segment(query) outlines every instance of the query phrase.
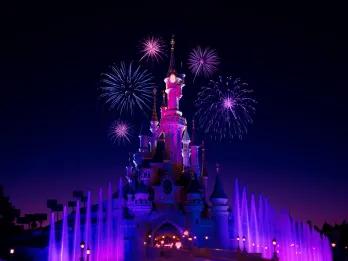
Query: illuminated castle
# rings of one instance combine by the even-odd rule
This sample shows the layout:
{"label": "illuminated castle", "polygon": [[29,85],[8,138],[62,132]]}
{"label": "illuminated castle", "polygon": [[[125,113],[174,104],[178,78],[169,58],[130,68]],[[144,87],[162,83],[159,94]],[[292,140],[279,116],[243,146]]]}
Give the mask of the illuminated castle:
{"label": "illuminated castle", "polygon": [[327,240],[311,227],[295,220],[287,213],[276,213],[271,207],[267,199],[261,196],[257,198],[252,194],[249,198],[245,186],[241,191],[237,181],[234,187],[234,198],[230,202],[224,191],[217,164],[215,180],[211,181],[213,189],[208,194],[208,175],[206,165],[204,142],[198,146],[195,136],[194,123],[190,133],[185,120],[179,107],[185,75],[178,73],[175,68],[174,51],[174,39],[172,39],[169,69],[164,80],[165,84],[159,116],[157,110],[157,94],[154,90],[154,99],[149,131],[139,134],[139,150],[130,156],[125,175],[121,177],[117,192],[113,193],[110,184],[106,199],[100,190],[98,204],[92,205],[91,193],[88,193],[85,207],[81,209],[78,201],[75,211],[70,214],[65,206],[62,221],[55,222],[54,212],[51,216],[50,236],[47,255],[41,260],[56,261],[78,260],[103,261],[140,260],[155,260],[159,255],[164,253],[187,260],[193,256],[200,256],[210,260],[267,260],[262,258],[286,260],[326,261],[331,260],[331,251]]}
{"label": "illuminated castle", "polygon": [[[164,93],[160,110],[160,120],[157,114],[156,101],[156,91],[154,95],[154,101],[149,133],[139,135],[140,142],[139,151],[135,153],[133,159],[127,167],[126,174],[127,183],[123,191],[124,203],[129,215],[133,218],[135,226],[137,226],[140,238],[159,238],[167,229],[171,230],[174,236],[180,237],[184,232],[193,237],[196,246],[207,246],[219,248],[227,248],[230,244],[228,217],[229,213],[228,201],[218,174],[216,178],[213,193],[209,196],[207,188],[208,178],[205,160],[204,145],[200,146],[196,143],[193,129],[190,137],[186,121],[179,108],[179,103],[184,85],[184,75],[176,73],[174,62],[174,39],[172,42],[170,64],[167,76],[164,80],[166,88]],[[145,243],[156,244],[152,239]]]}

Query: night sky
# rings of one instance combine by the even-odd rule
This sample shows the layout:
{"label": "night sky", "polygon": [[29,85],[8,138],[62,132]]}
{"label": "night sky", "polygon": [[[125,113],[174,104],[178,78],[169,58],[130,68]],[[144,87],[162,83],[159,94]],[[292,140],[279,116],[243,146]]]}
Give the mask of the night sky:
{"label": "night sky", "polygon": [[[86,2],[80,5],[29,5],[5,6],[1,17],[0,80],[0,127],[0,182],[13,202],[23,213],[45,211],[47,198],[58,198],[62,203],[71,198],[72,189],[92,190],[94,194],[100,186],[105,187],[108,181],[116,182],[126,163],[128,151],[136,150],[136,146],[120,147],[111,144],[107,136],[107,129],[114,116],[97,99],[97,89],[100,76],[112,62],[139,58],[136,48],[143,37],[153,33],[169,40],[172,33],[176,34],[177,48],[177,61],[185,61],[189,50],[199,44],[216,48],[222,61],[221,72],[240,76],[254,89],[258,104],[254,123],[245,139],[225,144],[207,143],[210,176],[214,177],[214,164],[219,161],[226,190],[232,195],[234,178],[238,177],[242,184],[247,184],[250,191],[268,196],[276,208],[289,210],[294,216],[303,220],[311,220],[320,225],[325,221],[338,222],[348,218],[347,133],[347,65],[343,8],[322,6],[257,6],[247,8],[220,4],[215,6],[171,3],[165,7],[134,4],[128,7],[108,4],[90,5]],[[192,114],[192,87],[188,82],[185,92],[188,98],[183,98],[187,116]]]}

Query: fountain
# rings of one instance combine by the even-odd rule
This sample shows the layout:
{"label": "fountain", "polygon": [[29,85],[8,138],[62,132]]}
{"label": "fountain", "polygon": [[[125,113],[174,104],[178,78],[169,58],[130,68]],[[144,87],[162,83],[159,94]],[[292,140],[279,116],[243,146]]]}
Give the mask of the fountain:
{"label": "fountain", "polygon": [[68,236],[69,238],[68,231],[68,217],[67,208],[68,207],[64,206],[63,215],[62,233],[61,240],[61,244],[59,261],[64,261],[69,260],[69,243]]}
{"label": "fountain", "polygon": [[77,201],[75,215],[74,233],[73,250],[73,260],[77,260],[79,255],[80,246],[81,238],[80,217],[80,203],[81,202]]}
{"label": "fountain", "polygon": [[[268,199],[261,195],[257,198],[254,194],[249,195],[246,187],[241,188],[236,179],[234,189],[234,199],[232,209],[234,215],[232,224],[234,224],[232,230],[234,234],[233,247],[239,251],[251,253],[258,253],[268,259],[277,257],[281,260],[294,261],[300,260],[313,261],[324,261],[332,259],[331,249],[327,238],[321,236],[313,227],[295,220],[286,212],[276,212],[271,206]],[[120,180],[118,191],[118,199],[113,199],[111,183],[108,186],[106,199],[103,199],[103,192],[101,188],[98,193],[97,206],[92,206],[92,194],[88,191],[86,207],[81,209],[80,202],[77,202],[75,213],[68,214],[67,206],[64,207],[62,221],[55,222],[55,214],[51,213],[50,220],[51,224],[49,241],[48,256],[48,261],[75,261],[79,260],[100,261],[124,261],[125,252],[124,229],[123,208],[125,203],[123,198],[122,184]],[[72,234],[69,238],[69,223]],[[85,243],[80,245],[81,241]]]}
{"label": "fountain", "polygon": [[249,201],[246,188],[244,187],[241,195],[238,181],[236,179],[234,191],[234,205],[232,208],[234,211],[234,229],[236,244],[233,245],[250,253],[261,253],[264,258],[273,258],[277,257],[281,260],[292,261],[302,260],[311,261],[323,261],[332,260],[332,255],[328,239],[322,236],[312,227],[306,224],[295,221],[289,214],[284,212],[278,213],[272,208],[268,200],[260,195],[259,197],[258,204],[256,204],[255,195],[252,194]]}
{"label": "fountain", "polygon": [[53,211],[50,216],[50,234],[49,239],[48,260],[53,261],[57,261],[57,251],[56,246],[55,229],[55,215]]}
{"label": "fountain", "polygon": [[[124,260],[123,252],[124,240],[124,236],[122,222],[122,209],[123,207],[121,199],[116,200],[118,204],[113,205],[112,188],[110,183],[108,187],[107,199],[104,202],[102,189],[99,190],[97,210],[97,214],[93,212],[92,199],[90,191],[87,195],[87,203],[85,209],[81,209],[80,202],[77,202],[75,213],[68,214],[67,206],[64,207],[62,220],[56,223],[54,213],[51,213],[50,220],[50,232],[48,252],[48,261],[65,261],[69,260],[74,261],[86,260],[91,261],[120,261]],[[73,231],[73,236],[70,241],[69,234],[69,224],[75,224],[70,230]],[[94,218],[96,221],[95,231],[93,224]]]}

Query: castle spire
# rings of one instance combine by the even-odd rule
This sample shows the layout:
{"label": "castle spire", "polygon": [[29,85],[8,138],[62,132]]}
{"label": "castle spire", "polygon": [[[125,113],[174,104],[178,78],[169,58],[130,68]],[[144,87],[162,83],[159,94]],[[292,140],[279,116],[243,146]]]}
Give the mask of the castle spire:
{"label": "castle spire", "polygon": [[200,155],[202,155],[201,164],[202,164],[201,171],[201,177],[207,177],[208,175],[206,164],[205,155],[206,157],[205,152],[205,147],[204,140],[202,141],[201,150],[202,154]]}
{"label": "castle spire", "polygon": [[170,42],[171,48],[170,60],[169,64],[168,75],[172,74],[170,73],[175,73],[175,59],[174,55],[175,45],[175,35],[173,34]]}
{"label": "castle spire", "polygon": [[193,118],[192,123],[192,129],[191,138],[192,136],[191,144],[194,145],[196,141],[195,136],[196,136],[195,133],[195,122]]}
{"label": "castle spire", "polygon": [[219,175],[220,169],[220,165],[218,164],[216,164],[216,175],[214,187],[213,191],[210,197],[210,199],[227,199],[227,196],[224,190],[222,182],[220,178],[220,173]]}
{"label": "castle spire", "polygon": [[152,117],[151,121],[156,122],[158,122],[157,108],[155,107],[157,107],[156,103],[157,95],[156,97],[157,91],[155,87],[153,90],[153,104]]}
{"label": "castle spire", "polygon": [[162,103],[161,107],[166,107],[166,94],[164,90],[162,90]]}

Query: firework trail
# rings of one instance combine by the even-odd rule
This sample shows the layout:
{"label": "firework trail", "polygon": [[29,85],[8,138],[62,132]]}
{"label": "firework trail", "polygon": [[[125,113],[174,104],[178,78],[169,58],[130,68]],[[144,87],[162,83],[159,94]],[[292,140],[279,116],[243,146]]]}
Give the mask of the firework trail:
{"label": "firework trail", "polygon": [[135,65],[131,62],[128,64],[122,61],[119,65],[113,64],[108,73],[103,73],[101,76],[100,96],[105,102],[111,110],[115,110],[122,116],[128,114],[133,115],[135,110],[146,114],[151,109],[152,91],[155,85],[152,83],[153,77],[147,70],[143,69],[139,66]]}
{"label": "firework trail", "polygon": [[222,77],[220,76],[217,81],[210,81],[208,85],[203,87],[199,92],[195,104],[197,110],[195,115],[200,127],[206,135],[210,137],[214,140],[228,140],[237,137],[241,139],[247,132],[247,126],[253,122],[252,116],[255,114],[255,108],[256,100],[249,95],[254,91],[247,89],[247,84],[241,81],[240,78],[226,77]]}
{"label": "firework trail", "polygon": [[219,65],[219,58],[215,50],[210,48],[202,48],[199,46],[195,48],[194,48],[189,55],[188,62],[188,66],[191,71],[194,75],[194,81],[197,76],[211,77],[210,76],[217,70],[217,66]]}
{"label": "firework trail", "polygon": [[131,130],[132,128],[127,122],[123,121],[115,121],[110,127],[109,131],[109,135],[108,135],[112,142],[115,143],[121,144],[124,143],[130,143],[131,135],[132,137]]}
{"label": "firework trail", "polygon": [[163,59],[165,46],[161,38],[160,38],[152,36],[147,38],[145,38],[142,42],[141,40],[140,53],[143,55],[140,59],[140,61],[144,59],[149,60],[155,60],[158,62]]}

